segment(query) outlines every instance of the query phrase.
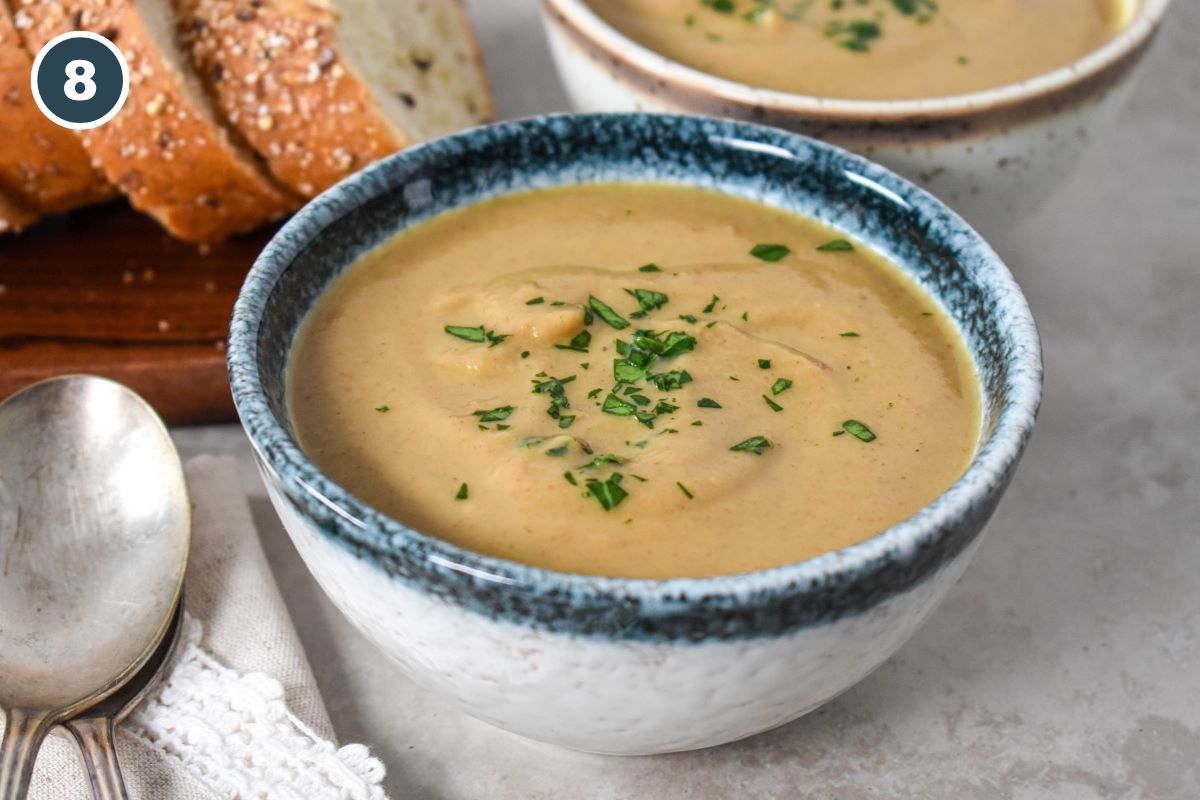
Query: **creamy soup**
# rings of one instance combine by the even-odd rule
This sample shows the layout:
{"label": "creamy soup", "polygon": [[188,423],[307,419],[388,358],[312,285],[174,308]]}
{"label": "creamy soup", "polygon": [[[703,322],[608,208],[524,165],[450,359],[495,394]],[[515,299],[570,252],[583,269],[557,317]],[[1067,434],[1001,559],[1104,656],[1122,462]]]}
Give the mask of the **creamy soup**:
{"label": "creamy soup", "polygon": [[688,66],[749,85],[795,93],[849,99],[903,99],[947,96],[995,87],[1023,80],[1068,64],[1103,44],[1129,21],[1138,0],[589,0],[590,7],[616,29],[647,47]]}
{"label": "creamy soup", "polygon": [[287,403],[302,447],[329,476],[366,502],[423,532],[493,556],[569,572],[652,578],[731,573],[781,565],[856,543],[913,514],[958,479],[973,455],[980,431],[980,396],[972,361],[952,324],[936,304],[881,257],[815,222],[743,200],[699,190],[639,185],[597,185],[512,195],[443,215],[411,228],[349,268],[324,294],[301,326],[290,358]]}

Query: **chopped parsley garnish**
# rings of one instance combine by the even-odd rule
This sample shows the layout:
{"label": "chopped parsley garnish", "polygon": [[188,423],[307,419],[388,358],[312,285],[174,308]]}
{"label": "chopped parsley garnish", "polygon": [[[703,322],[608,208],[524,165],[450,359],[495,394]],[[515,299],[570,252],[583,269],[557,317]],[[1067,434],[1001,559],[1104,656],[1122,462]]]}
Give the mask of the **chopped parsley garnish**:
{"label": "chopped parsley garnish", "polygon": [[593,399],[599,395],[603,390],[600,388],[591,389],[587,394],[588,399]]}
{"label": "chopped parsley garnish", "polygon": [[524,302],[527,305],[536,305],[544,303],[545,301],[543,296],[538,296]]}
{"label": "chopped parsley garnish", "polygon": [[592,496],[596,498],[606,512],[620,504],[629,495],[620,485],[620,473],[615,474],[605,481],[600,481],[592,479],[587,480],[586,485]]}
{"label": "chopped parsley garnish", "polygon": [[938,9],[937,0],[892,0],[892,4],[898,12],[905,16],[910,16],[915,17],[917,22],[923,23],[928,21]]}
{"label": "chopped parsley garnish", "polygon": [[636,393],[630,393],[628,397],[640,406],[645,406],[650,404],[650,399],[644,395]]}
{"label": "chopped parsley garnish", "polygon": [[558,426],[561,429],[565,429],[570,427],[576,419],[576,415],[568,415],[559,417]]}
{"label": "chopped parsley garnish", "polygon": [[690,490],[681,482],[675,482],[679,488],[683,493],[689,500],[694,499],[694,496]]}
{"label": "chopped parsley garnish", "polygon": [[679,319],[694,324],[698,323],[698,318],[693,315],[689,314],[683,314],[679,315]]}
{"label": "chopped parsley garnish", "polygon": [[507,334],[497,334],[493,331],[487,330],[481,325],[476,327],[447,325],[443,328],[446,333],[469,342],[478,343],[489,342],[489,347],[493,347],[501,343],[511,335]]}
{"label": "chopped parsley garnish", "polygon": [[525,350],[520,353],[520,357],[523,359],[528,358],[530,354],[530,351]]}
{"label": "chopped parsley garnish", "polygon": [[761,243],[754,246],[750,252],[750,255],[766,262],[778,262],[791,252],[790,248],[782,244]]}
{"label": "chopped parsley garnish", "polygon": [[757,455],[761,455],[767,450],[772,448],[773,444],[764,436],[754,436],[731,447],[730,450],[737,452],[751,452]]}
{"label": "chopped parsley garnish", "polygon": [[672,370],[664,373],[649,374],[644,377],[647,381],[660,391],[667,392],[678,390],[685,384],[693,380],[692,376],[685,370]]}
{"label": "chopped parsley garnish", "polygon": [[779,412],[783,410],[783,407],[774,402],[770,397],[765,394],[761,396],[768,406],[775,412]]}
{"label": "chopped parsley garnish", "polygon": [[569,449],[568,445],[561,445],[549,449],[545,451],[545,455],[553,457],[563,457],[568,453]]}
{"label": "chopped parsley garnish", "polygon": [[735,11],[736,6],[733,0],[702,0],[703,5],[707,6],[720,13],[731,14]]}
{"label": "chopped parsley garnish", "polygon": [[657,415],[668,414],[678,410],[678,406],[671,403],[665,400],[660,400],[655,406],[653,410],[654,414]]}
{"label": "chopped parsley garnish", "polygon": [[578,485],[577,481],[572,472],[568,470],[569,471],[564,471],[563,476],[565,480],[569,483],[574,486]]}
{"label": "chopped parsley garnish", "polygon": [[386,413],[390,411],[390,405],[384,404],[374,408],[375,412]]}
{"label": "chopped parsley garnish", "polygon": [[614,454],[607,453],[596,456],[588,462],[575,468],[579,470],[594,469],[610,463],[618,466],[623,464],[625,460]]}
{"label": "chopped parsley garnish", "polygon": [[570,408],[570,404],[565,392],[565,385],[575,380],[575,375],[561,379],[550,377],[540,381],[534,379],[532,393],[545,394],[551,396],[550,405],[547,412],[553,419],[559,419],[561,410]]}
{"label": "chopped parsley garnish", "polygon": [[507,419],[515,409],[515,406],[508,405],[486,410],[477,410],[472,413],[478,417],[480,422],[497,422]]}
{"label": "chopped parsley garnish", "polygon": [[637,413],[637,407],[633,404],[617,396],[616,394],[611,393],[605,398],[602,408],[603,412],[619,416],[631,416]]}
{"label": "chopped parsley garnish", "polygon": [[476,327],[447,325],[444,329],[446,333],[469,342],[482,343],[486,340],[486,332],[482,325]]}
{"label": "chopped parsley garnish", "polygon": [[864,423],[851,419],[842,423],[843,429],[861,441],[868,443],[874,441],[877,437]]}
{"label": "chopped parsley garnish", "polygon": [[660,267],[653,263],[648,263],[638,268],[639,272],[647,273],[660,272],[662,271]]}
{"label": "chopped parsley garnish", "polygon": [[606,304],[593,295],[589,295],[588,305],[592,311],[613,328],[620,330],[627,328],[631,323]]}
{"label": "chopped parsley garnish", "polygon": [[696,339],[690,335],[677,331],[672,331],[667,334],[665,339],[661,339],[658,334],[643,330],[635,333],[631,347],[662,358],[671,358],[693,350],[696,344]]}
{"label": "chopped parsley garnish", "polygon": [[846,252],[855,250],[853,246],[849,241],[843,239],[835,239],[817,247],[816,250],[823,252]]}
{"label": "chopped parsley garnish", "polygon": [[633,416],[641,423],[652,429],[655,416],[653,413],[639,410],[638,406],[610,392],[600,409],[604,412],[617,416]]}
{"label": "chopped parsley garnish", "polygon": [[464,500],[468,499],[469,491],[468,484],[464,482],[459,488],[455,496],[455,500]]}
{"label": "chopped parsley garnish", "polygon": [[700,420],[696,420],[691,423],[692,426],[703,426],[703,422]]}
{"label": "chopped parsley garnish", "polygon": [[861,335],[856,332],[852,331],[847,331],[839,334],[840,337],[845,338],[857,338]]}
{"label": "chopped parsley garnish", "polygon": [[719,296],[713,294],[710,302],[703,308],[703,313],[711,313],[715,309],[716,305],[720,300]]}
{"label": "chopped parsley garnish", "polygon": [[703,397],[698,401],[697,405],[702,408],[721,409],[722,407],[718,402],[707,397]]}
{"label": "chopped parsley garnish", "polygon": [[627,359],[614,359],[614,379],[619,383],[633,384],[645,377],[647,374],[645,368],[638,366]]}
{"label": "chopped parsley garnish", "polygon": [[784,378],[780,378],[775,381],[771,388],[772,395],[777,395],[790,388],[793,384],[792,380]]}
{"label": "chopped parsley garnish", "polygon": [[639,312],[640,316],[645,316],[648,312],[656,310],[660,308],[668,302],[668,298],[666,294],[652,290],[640,289],[625,289],[624,291],[633,297],[639,303]]}
{"label": "chopped parsley garnish", "polygon": [[571,339],[570,344],[556,344],[554,348],[586,353],[588,350],[592,336],[590,332],[585,329]]}
{"label": "chopped parsley garnish", "polygon": [[869,51],[871,42],[881,37],[881,30],[875,22],[868,20],[854,20],[847,22],[840,20],[832,20],[826,25],[824,33],[827,38],[836,39],[838,45],[851,51],[861,53]]}
{"label": "chopped parsley garnish", "polygon": [[766,370],[771,368],[771,361],[768,359],[758,359],[757,363],[760,369]]}
{"label": "chopped parsley garnish", "polygon": [[837,430],[832,433],[832,437],[836,437],[845,435],[846,431],[842,430]]}

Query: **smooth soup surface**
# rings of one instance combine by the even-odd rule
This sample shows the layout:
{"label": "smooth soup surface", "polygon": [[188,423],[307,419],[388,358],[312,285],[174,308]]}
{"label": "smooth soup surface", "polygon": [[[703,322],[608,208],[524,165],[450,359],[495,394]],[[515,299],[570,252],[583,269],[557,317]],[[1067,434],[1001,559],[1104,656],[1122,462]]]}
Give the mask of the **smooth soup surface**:
{"label": "smooth soup surface", "polygon": [[288,404],[301,446],[326,473],[363,500],[422,532],[492,555],[556,570],[621,577],[665,578],[733,573],[795,562],[863,540],[918,511],[958,478],[973,456],[980,429],[979,384],[964,344],[938,305],[882,258],[815,222],[747,201],[695,189],[633,185],[592,185],[511,195],[437,217],[404,232],[351,267],[323,295],[301,327],[289,361]]}
{"label": "smooth soup surface", "polygon": [[1100,47],[1130,21],[1137,0],[770,0],[589,0],[589,6],[612,27],[648,48],[701,71],[757,87],[832,98],[888,100],[939,97],[978,91],[1017,82],[1062,67]]}

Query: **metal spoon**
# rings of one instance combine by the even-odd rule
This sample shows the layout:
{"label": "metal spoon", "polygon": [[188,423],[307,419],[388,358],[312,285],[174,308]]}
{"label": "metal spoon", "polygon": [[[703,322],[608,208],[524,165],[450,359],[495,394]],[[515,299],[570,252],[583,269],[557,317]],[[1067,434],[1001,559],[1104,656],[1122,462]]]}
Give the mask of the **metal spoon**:
{"label": "metal spoon", "polygon": [[88,376],[70,376],[37,383],[0,403],[0,710],[6,714],[6,727],[0,743],[0,800],[24,798],[38,749],[48,729],[110,696],[148,661],[166,633],[179,598],[190,541],[190,507],[179,458],[162,423],[147,404],[131,391],[109,380]]}
{"label": "metal spoon", "polygon": [[171,663],[180,640],[183,628],[184,599],[181,597],[168,631],[151,657],[138,673],[113,694],[81,714],[61,724],[62,728],[71,734],[79,747],[82,761],[89,778],[95,800],[127,800],[127,794],[115,745],[115,726],[129,715],[155,687]]}

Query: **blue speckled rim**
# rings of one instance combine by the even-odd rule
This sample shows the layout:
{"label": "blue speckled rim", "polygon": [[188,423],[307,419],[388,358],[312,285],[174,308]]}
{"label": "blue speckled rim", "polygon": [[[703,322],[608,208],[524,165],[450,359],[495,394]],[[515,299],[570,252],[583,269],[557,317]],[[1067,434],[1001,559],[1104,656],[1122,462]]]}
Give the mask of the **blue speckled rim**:
{"label": "blue speckled rim", "polygon": [[[350,177],[303,208],[270,242],[251,269],[234,310],[229,347],[229,365],[235,406],[269,477],[300,514],[327,537],[405,585],[494,619],[556,632],[606,639],[697,642],[773,636],[857,614],[924,581],[975,540],[1003,492],[1031,435],[1041,394],[1042,368],[1038,335],[1026,301],[1003,263],[966,223],[929,194],[876,164],[824,143],[770,128],[732,121],[673,115],[603,114],[547,116],[479,128],[409,149]],[[906,270],[945,306],[968,342],[985,389],[985,427],[979,452],[963,477],[922,511],[865,542],[806,561],[746,574],[662,581],[607,578],[554,572],[479,554],[415,531],[371,508],[320,472],[300,450],[289,430],[283,396],[285,363],[295,329],[316,297],[357,257],[405,227],[448,210],[525,188],[616,180],[706,187],[808,215],[872,246]]]}

